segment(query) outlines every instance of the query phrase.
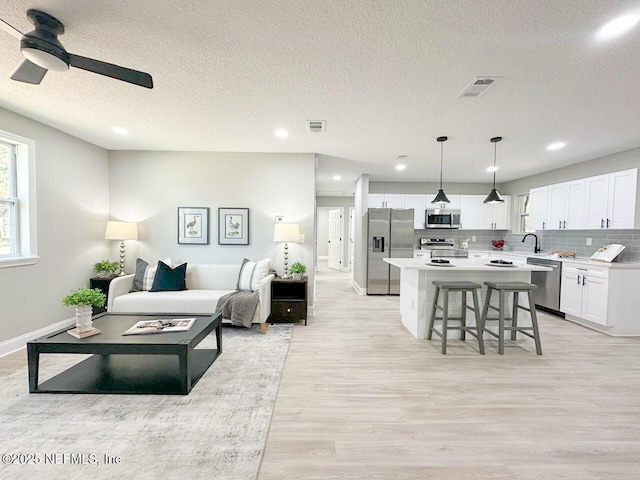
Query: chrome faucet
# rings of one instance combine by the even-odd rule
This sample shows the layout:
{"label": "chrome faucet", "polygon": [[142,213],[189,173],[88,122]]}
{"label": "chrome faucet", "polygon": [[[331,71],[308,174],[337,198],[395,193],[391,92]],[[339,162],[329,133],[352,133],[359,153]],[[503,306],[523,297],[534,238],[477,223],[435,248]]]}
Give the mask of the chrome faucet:
{"label": "chrome faucet", "polygon": [[523,243],[528,236],[533,236],[535,240],[534,253],[538,253],[542,251],[541,250],[539,247],[539,243],[537,235],[532,233],[527,233],[522,239],[522,241]]}

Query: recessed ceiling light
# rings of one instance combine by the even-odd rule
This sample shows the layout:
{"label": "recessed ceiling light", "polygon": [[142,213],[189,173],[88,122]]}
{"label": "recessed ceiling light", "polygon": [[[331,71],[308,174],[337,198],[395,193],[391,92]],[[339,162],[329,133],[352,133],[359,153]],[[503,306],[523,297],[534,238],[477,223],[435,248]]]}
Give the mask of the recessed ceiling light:
{"label": "recessed ceiling light", "polygon": [[487,168],[486,171],[491,173],[497,171],[498,169],[498,167],[496,166],[491,166]]}
{"label": "recessed ceiling light", "polygon": [[406,165],[402,164],[397,164],[399,165],[396,165],[395,169],[398,171],[404,171],[406,169]]}
{"label": "recessed ceiling light", "polygon": [[275,131],[275,135],[279,138],[287,138],[289,134],[287,133],[289,132],[283,129],[279,129]]}
{"label": "recessed ceiling light", "polygon": [[128,135],[128,131],[125,129],[121,127],[113,127],[112,130],[115,133],[121,135]]}
{"label": "recessed ceiling light", "polygon": [[640,19],[640,15],[628,14],[617,18],[605,24],[598,30],[597,37],[598,39],[605,40],[611,39],[621,35],[632,29],[637,24]]}
{"label": "recessed ceiling light", "polygon": [[566,144],[563,142],[556,142],[547,146],[546,149],[551,151],[558,150],[564,148]]}
{"label": "recessed ceiling light", "polygon": [[341,180],[341,176],[339,175],[335,175],[334,174],[333,179],[337,181]]}

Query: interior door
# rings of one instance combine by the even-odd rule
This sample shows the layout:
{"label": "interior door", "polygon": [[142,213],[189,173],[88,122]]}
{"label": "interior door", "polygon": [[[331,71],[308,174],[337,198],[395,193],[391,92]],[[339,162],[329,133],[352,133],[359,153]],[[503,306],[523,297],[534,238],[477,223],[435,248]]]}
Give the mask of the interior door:
{"label": "interior door", "polygon": [[329,210],[328,243],[329,241],[328,250],[328,267],[332,269],[339,270],[341,269],[342,237],[342,230],[341,226],[342,222],[342,209]]}

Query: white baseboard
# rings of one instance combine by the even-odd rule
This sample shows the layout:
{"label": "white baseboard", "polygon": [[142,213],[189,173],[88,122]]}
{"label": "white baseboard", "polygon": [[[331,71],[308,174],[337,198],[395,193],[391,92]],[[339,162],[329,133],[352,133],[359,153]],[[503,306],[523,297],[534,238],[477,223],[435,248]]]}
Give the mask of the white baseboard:
{"label": "white baseboard", "polygon": [[352,281],[352,286],[354,290],[359,294],[357,295],[366,295],[366,288],[361,287],[357,284],[355,280]]}
{"label": "white baseboard", "polygon": [[26,347],[27,342],[35,339],[63,329],[73,325],[75,322],[75,317],[72,317],[35,331],[29,332],[18,337],[0,343],[0,357],[4,356]]}
{"label": "white baseboard", "polygon": [[341,270],[341,272],[345,273],[349,273],[351,271],[350,267],[342,267]]}

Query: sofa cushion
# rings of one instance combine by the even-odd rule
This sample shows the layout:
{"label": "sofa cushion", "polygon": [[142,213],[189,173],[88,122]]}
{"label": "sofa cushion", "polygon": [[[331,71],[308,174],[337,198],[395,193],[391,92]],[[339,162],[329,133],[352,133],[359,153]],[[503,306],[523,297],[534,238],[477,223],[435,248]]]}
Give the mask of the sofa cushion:
{"label": "sofa cushion", "polygon": [[180,291],[146,292],[142,291],[116,297],[114,301],[112,311],[119,312],[162,313],[205,313],[212,314],[215,312],[218,300],[223,295],[230,293],[235,290],[184,290]]}
{"label": "sofa cushion", "polygon": [[[133,285],[130,292],[143,291],[149,291],[152,287],[157,269],[157,264],[151,267],[145,260],[138,258],[136,261],[136,269],[134,274]],[[170,267],[172,264],[171,258],[167,258],[163,262]]]}
{"label": "sofa cushion", "polygon": [[257,262],[251,261],[245,258],[243,261],[241,266],[237,284],[237,290],[251,291],[255,291],[259,289],[260,283],[267,275],[269,271],[270,259],[267,258]]}
{"label": "sofa cushion", "polygon": [[187,289],[185,281],[187,263],[184,263],[174,268],[172,268],[160,260],[157,265],[157,271],[154,278],[153,285],[149,292],[172,291],[181,291]]}

